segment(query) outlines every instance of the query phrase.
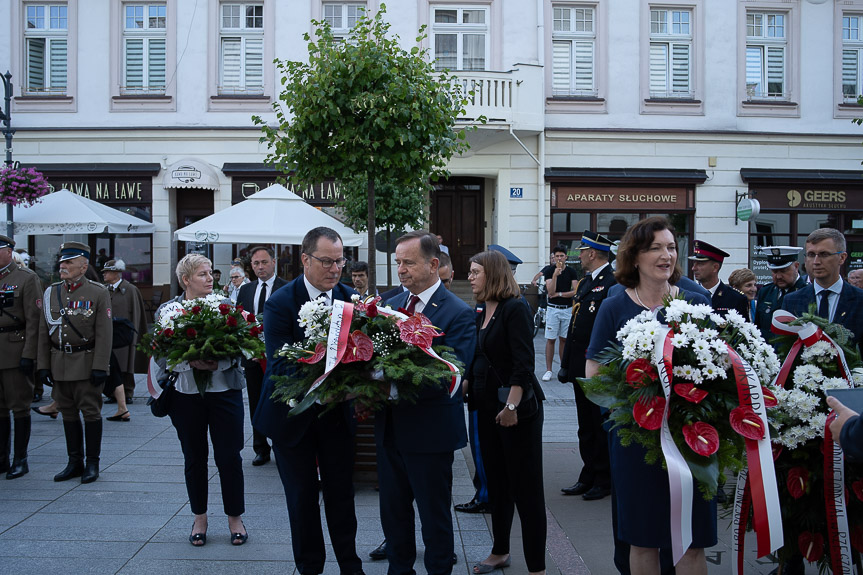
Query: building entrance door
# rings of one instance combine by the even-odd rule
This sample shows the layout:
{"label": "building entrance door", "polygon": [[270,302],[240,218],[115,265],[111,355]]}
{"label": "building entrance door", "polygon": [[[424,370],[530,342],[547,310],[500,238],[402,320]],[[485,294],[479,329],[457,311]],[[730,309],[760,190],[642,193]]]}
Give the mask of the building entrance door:
{"label": "building entrance door", "polygon": [[444,245],[448,247],[455,271],[454,279],[461,280],[467,279],[470,257],[485,249],[483,234],[484,217],[483,212],[483,180],[479,178],[454,178],[436,184],[431,196],[431,232],[442,236]]}

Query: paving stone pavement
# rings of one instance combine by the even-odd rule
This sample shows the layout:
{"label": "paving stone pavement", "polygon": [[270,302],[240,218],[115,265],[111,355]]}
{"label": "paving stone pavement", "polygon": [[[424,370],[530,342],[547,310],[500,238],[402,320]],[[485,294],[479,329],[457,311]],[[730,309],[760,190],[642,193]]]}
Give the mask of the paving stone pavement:
{"label": "paving stone pavement", "polygon": [[[295,574],[283,489],[274,464],[252,467],[251,426],[246,421],[246,446],[243,451],[246,498],[244,521],[251,537],[246,545],[231,547],[226,517],[221,508],[219,479],[211,458],[209,491],[210,513],[207,546],[195,549],[186,541],[193,522],[183,479],[183,460],[176,434],[168,418],[154,418],[145,404],[146,392],[144,377],[139,375],[131,423],[105,422],[100,479],[85,486],[76,479],[56,484],[51,477],[65,466],[66,454],[61,421],[34,415],[28,475],[13,481],[0,480],[0,572],[24,575],[56,572],[77,574],[226,573]],[[609,499],[592,502],[561,495],[559,489],[574,482],[581,464],[577,452],[575,410],[571,387],[556,381],[545,382],[544,473],[549,530],[547,560],[548,574],[613,574]],[[371,484],[356,485],[357,545],[367,575],[386,574],[387,561],[371,562],[366,555],[384,538],[379,522],[378,495]],[[486,557],[491,550],[490,516],[453,513],[458,561],[454,574],[472,573],[471,566]],[[467,448],[456,452],[453,468],[453,503],[465,502],[473,497],[471,454]],[[730,572],[728,518],[721,519],[719,544],[708,551],[710,575]],[[513,566],[494,573],[527,573],[521,548],[521,533],[516,516],[511,545]],[[752,551],[747,554],[746,573],[767,574],[774,565],[757,563]],[[544,371],[542,333],[536,340],[538,378]],[[339,573],[327,538],[329,556],[325,575]],[[424,573],[419,526],[417,572]],[[116,406],[105,405],[103,416],[113,415]]]}

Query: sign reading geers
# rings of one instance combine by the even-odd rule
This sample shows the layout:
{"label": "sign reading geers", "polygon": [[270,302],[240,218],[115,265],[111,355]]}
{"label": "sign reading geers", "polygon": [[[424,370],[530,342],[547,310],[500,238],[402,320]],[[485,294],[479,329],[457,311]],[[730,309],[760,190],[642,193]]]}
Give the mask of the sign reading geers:
{"label": "sign reading geers", "polygon": [[686,187],[655,187],[649,186],[639,187],[591,186],[552,186],[552,207],[562,209],[632,211],[672,211],[692,209],[694,205],[694,189]]}
{"label": "sign reading geers", "polygon": [[844,189],[827,189],[822,186],[812,186],[803,184],[791,186],[773,187],[750,186],[750,191],[760,202],[763,209],[801,211],[850,209],[863,210],[863,194],[848,192]]}

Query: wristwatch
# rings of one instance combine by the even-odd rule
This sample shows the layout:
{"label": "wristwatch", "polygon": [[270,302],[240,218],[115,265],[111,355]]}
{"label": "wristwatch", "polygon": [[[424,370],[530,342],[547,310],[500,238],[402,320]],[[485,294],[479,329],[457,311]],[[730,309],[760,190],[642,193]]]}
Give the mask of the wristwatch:
{"label": "wristwatch", "polygon": [[517,407],[516,404],[510,403],[506,403],[506,409],[510,410],[511,411],[516,411]]}

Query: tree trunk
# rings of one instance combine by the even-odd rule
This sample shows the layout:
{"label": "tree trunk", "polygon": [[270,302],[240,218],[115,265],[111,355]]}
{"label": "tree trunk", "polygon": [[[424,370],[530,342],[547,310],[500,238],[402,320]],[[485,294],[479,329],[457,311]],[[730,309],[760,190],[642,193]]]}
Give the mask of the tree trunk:
{"label": "tree trunk", "polygon": [[369,293],[374,294],[377,288],[376,275],[376,257],[375,234],[375,197],[374,180],[369,176],[368,183],[368,218],[367,222],[368,236],[369,291]]}
{"label": "tree trunk", "polygon": [[392,288],[392,261],[391,238],[391,233],[392,231],[390,227],[387,227],[386,232],[387,274],[387,284],[388,290]]}

